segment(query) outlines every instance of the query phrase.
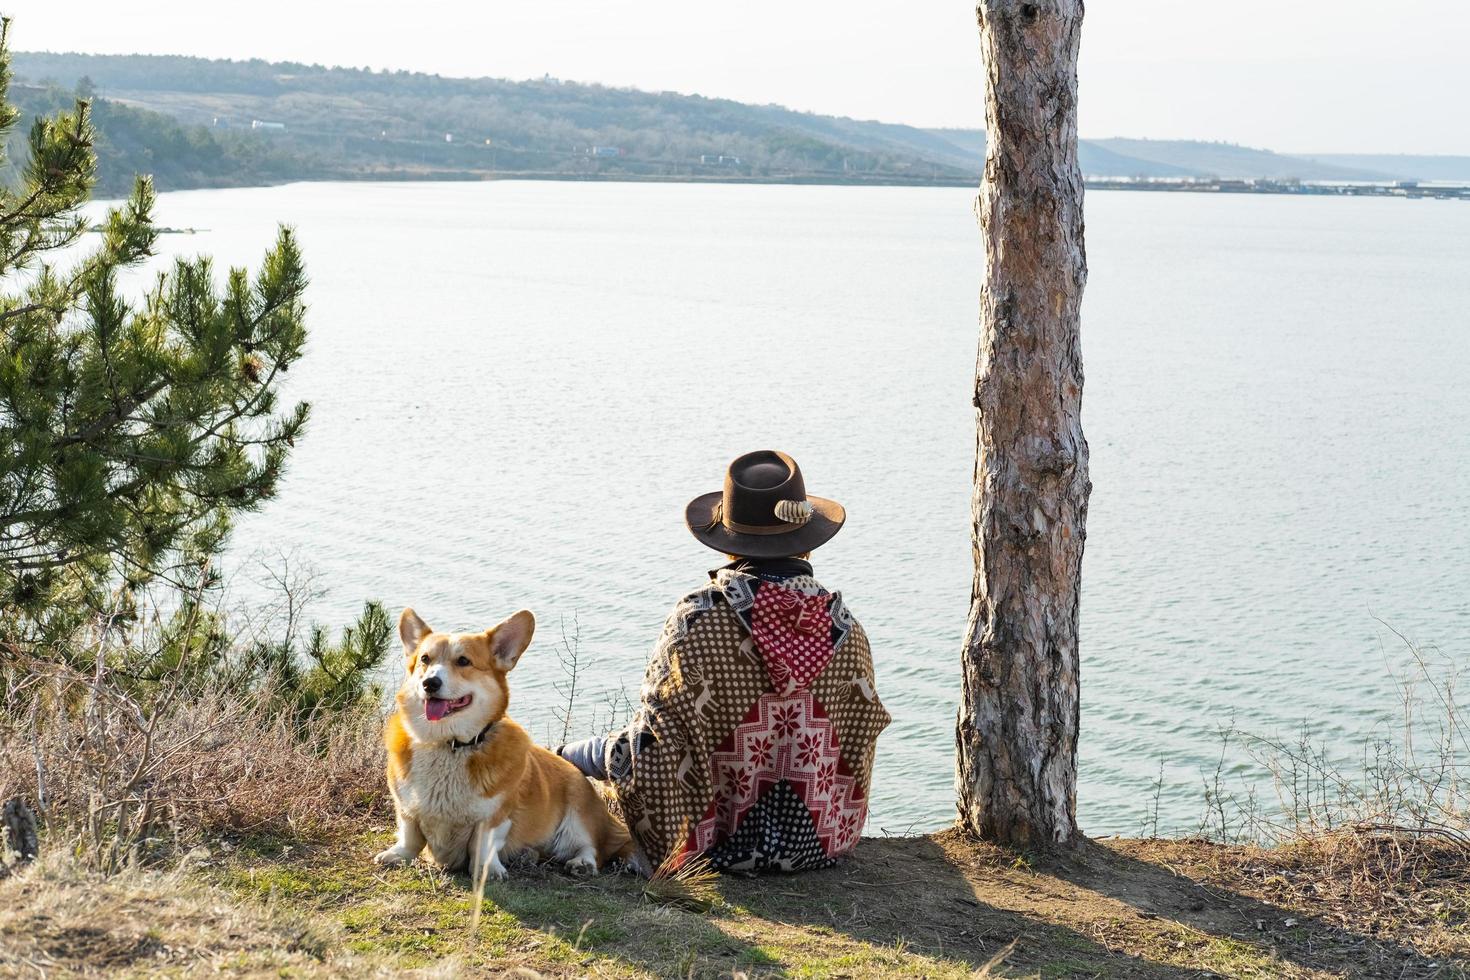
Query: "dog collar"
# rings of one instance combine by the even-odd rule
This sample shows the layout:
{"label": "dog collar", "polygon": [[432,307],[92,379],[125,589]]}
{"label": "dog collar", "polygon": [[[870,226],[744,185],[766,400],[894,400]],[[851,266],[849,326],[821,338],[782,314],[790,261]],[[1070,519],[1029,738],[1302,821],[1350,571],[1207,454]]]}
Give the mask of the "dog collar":
{"label": "dog collar", "polygon": [[488,723],[473,739],[466,741],[462,741],[455,739],[449,740],[448,745],[451,751],[468,748],[474,748],[480,746],[498,722],[498,720]]}

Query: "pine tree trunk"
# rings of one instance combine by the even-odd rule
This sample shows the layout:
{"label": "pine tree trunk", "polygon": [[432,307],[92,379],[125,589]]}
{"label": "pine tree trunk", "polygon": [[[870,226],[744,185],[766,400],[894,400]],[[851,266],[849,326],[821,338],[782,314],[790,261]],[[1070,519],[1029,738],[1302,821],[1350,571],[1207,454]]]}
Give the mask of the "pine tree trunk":
{"label": "pine tree trunk", "polygon": [[1083,378],[1079,339],[1079,309],[1086,273],[1083,243],[1083,184],[1077,160],[1077,61],[1083,0],[980,0],[978,15],[986,73],[987,157],[977,207],[986,257],[975,397],[978,435],[973,505],[975,574],[963,661],[963,698],[957,725],[957,791],[961,825],[975,835],[1014,846],[1047,846],[1076,838],[1075,807],[1078,722],[1078,612],[1089,481],[1087,445],[1079,421]]}

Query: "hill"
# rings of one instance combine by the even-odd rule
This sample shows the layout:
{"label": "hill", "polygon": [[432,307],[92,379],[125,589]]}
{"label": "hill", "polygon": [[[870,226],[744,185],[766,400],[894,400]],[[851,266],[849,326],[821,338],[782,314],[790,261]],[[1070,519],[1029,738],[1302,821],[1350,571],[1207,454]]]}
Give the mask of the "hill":
{"label": "hill", "polygon": [[1369,154],[1299,154],[1302,158],[1335,166],[1368,169],[1392,173],[1423,181],[1470,182],[1470,156]]}
{"label": "hill", "polygon": [[1391,180],[1400,175],[1368,168],[1340,166],[1222,142],[1110,138],[1098,140],[1087,140],[1088,144],[1126,157],[1186,170],[1181,176],[1239,179],[1263,178],[1320,181],[1376,181]]}
{"label": "hill", "polygon": [[[1085,176],[1100,178],[1141,177],[1154,178],[1295,179],[1310,181],[1378,182],[1408,179],[1424,181],[1470,182],[1470,157],[1369,154],[1309,154],[1289,155],[1222,142],[1112,138],[1079,140],[1079,161]],[[984,160],[985,138],[983,130],[964,129],[929,130],[976,161]]]}
{"label": "hill", "polygon": [[[250,139],[246,133],[219,132],[183,124],[169,116],[104,99],[93,99],[91,117],[98,134],[96,148],[99,160],[97,194],[105,198],[126,195],[136,173],[152,174],[160,190],[205,186],[249,186],[329,175],[330,169],[319,162],[265,141]],[[79,93],[54,86],[12,85],[8,95],[21,111],[23,120],[72,108]],[[14,183],[16,161],[28,158],[24,148],[29,126],[21,124],[9,135],[0,180]]]}
{"label": "hill", "polygon": [[405,72],[387,72],[261,61],[235,62],[183,57],[16,53],[12,59],[17,76],[56,87],[80,85],[113,103],[166,115],[184,125],[241,135],[303,160],[312,160],[336,177],[473,175],[493,170],[572,176],[632,176],[759,179],[802,177],[868,182],[973,182],[979,170],[969,155],[929,133],[912,127],[801,113],[773,105],[756,106],[720,99],[542,80],[517,82],[491,78],[460,79]]}
{"label": "hill", "polygon": [[[749,105],[726,99],[563,82],[552,78],[518,81],[252,61],[230,61],[174,56],[21,53],[13,54],[19,100],[28,115],[69,105],[74,93],[95,96],[102,194],[120,193],[136,171],[153,172],[160,189],[268,183],[297,179],[412,178],[477,178],[493,174],[578,178],[789,181],[969,185],[978,182],[984,158],[985,134],[979,129],[930,129],[798,112],[776,105]],[[1307,181],[1470,180],[1470,158],[1355,155],[1292,156],[1220,142],[1112,138],[1079,142],[1083,175],[1094,178],[1298,179]]]}
{"label": "hill", "polygon": [[[1175,178],[1204,176],[1200,171],[1187,167],[1123,154],[1102,145],[1097,141],[1080,140],[1078,150],[1080,166],[1085,177],[1130,177]],[[983,161],[985,150],[985,135],[982,129],[940,129],[928,131],[962,149],[977,166]]]}

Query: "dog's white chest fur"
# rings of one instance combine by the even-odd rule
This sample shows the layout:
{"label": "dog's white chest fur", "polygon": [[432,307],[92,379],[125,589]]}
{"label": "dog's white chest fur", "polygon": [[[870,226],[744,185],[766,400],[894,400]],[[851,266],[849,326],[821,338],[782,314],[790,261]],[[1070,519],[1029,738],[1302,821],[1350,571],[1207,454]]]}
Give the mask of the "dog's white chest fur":
{"label": "dog's white chest fur", "polygon": [[465,755],[445,747],[419,748],[413,755],[408,778],[396,784],[393,789],[400,811],[417,821],[436,863],[452,867],[464,862],[471,834],[475,825],[496,815],[502,803],[500,796],[485,797],[470,780]]}

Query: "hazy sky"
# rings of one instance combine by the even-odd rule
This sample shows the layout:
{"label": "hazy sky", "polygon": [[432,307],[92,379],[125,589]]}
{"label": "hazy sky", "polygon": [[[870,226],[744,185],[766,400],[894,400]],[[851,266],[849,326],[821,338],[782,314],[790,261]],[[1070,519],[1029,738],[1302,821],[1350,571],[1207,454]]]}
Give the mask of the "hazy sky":
{"label": "hazy sky", "polygon": [[[0,0],[13,21],[12,40],[16,49],[168,53],[414,69],[449,75],[542,76],[779,103],[799,109],[930,126],[978,126],[982,120],[982,82],[972,4],[966,0],[754,0],[724,4],[683,0],[438,0],[332,3],[315,0]],[[1470,154],[1469,5],[1456,0],[1236,0],[1231,4],[1184,0],[1092,0],[1085,19],[1081,69],[1081,135],[1216,139],[1292,152],[1397,152]]]}

